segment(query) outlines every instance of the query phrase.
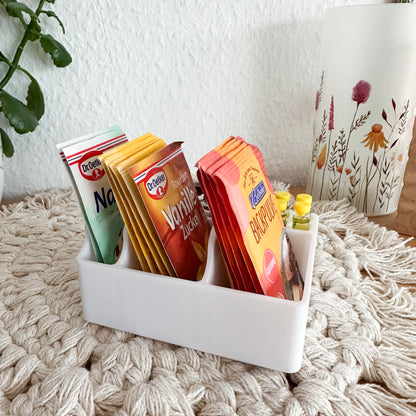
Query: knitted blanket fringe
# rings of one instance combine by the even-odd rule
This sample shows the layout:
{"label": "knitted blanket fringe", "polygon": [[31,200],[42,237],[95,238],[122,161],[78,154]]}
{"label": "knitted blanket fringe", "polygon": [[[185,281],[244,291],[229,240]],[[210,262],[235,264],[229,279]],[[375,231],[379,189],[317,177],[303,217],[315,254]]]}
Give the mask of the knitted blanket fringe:
{"label": "knitted blanket fringe", "polygon": [[0,215],[0,414],[25,416],[114,415],[198,415],[202,416],[237,415],[286,415],[290,416],[335,415],[349,416],[376,415],[408,416],[416,414],[416,305],[414,291],[416,276],[416,249],[408,247],[397,233],[374,224],[344,201],[314,203],[313,210],[320,215],[320,222],[302,368],[299,372],[290,375],[242,363],[88,323],[83,320],[75,258],[84,239],[84,225],[72,190],[53,190],[28,197],[25,201],[1,207]]}

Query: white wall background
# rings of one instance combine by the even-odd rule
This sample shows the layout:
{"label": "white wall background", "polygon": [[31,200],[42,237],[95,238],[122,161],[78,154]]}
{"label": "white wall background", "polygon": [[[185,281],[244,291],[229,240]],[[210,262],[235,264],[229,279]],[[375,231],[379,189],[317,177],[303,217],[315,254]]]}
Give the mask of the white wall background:
{"label": "white wall background", "polygon": [[[64,69],[56,69],[37,43],[25,49],[21,64],[31,70],[39,82],[45,95],[46,112],[35,132],[20,137],[8,127],[2,114],[0,124],[12,137],[15,147],[15,156],[5,160],[5,199],[57,187],[69,187],[70,183],[56,151],[56,143],[118,123],[131,139],[149,131],[168,141],[183,140],[186,158],[191,167],[204,154],[231,135],[239,135],[259,147],[263,154],[269,177],[295,185],[305,184],[312,143],[312,130],[314,101],[320,78],[319,53],[323,14],[327,8],[344,5],[379,3],[383,1],[323,0],[319,1],[221,0],[129,0],[113,1],[57,0],[52,8],[65,24],[65,36],[54,19],[44,19],[44,31],[50,33],[63,43],[73,57],[73,63]],[[0,11],[0,51],[11,57],[21,37],[19,23],[9,24],[4,11]],[[25,77],[17,77],[7,90],[12,92],[19,91],[22,99],[26,94]],[[37,1],[26,0],[26,4],[36,7]],[[0,64],[0,77],[7,68]]]}

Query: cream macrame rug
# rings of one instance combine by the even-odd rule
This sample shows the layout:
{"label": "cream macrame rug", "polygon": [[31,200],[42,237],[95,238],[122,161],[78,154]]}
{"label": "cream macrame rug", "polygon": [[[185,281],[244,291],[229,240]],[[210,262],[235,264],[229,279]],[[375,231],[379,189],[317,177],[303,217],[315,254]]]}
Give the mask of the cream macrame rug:
{"label": "cream macrame rug", "polygon": [[42,193],[23,202],[2,207],[0,215],[0,414],[25,416],[108,415],[191,415],[210,416],[229,415],[256,416],[279,415],[301,416],[324,415],[416,415],[416,300],[411,285],[416,283],[416,249],[408,248],[397,234],[373,224],[343,202],[316,203],[313,210],[321,215],[302,370],[291,375],[252,366],[87,323],[83,320],[75,259],[84,238],[84,225],[73,193],[67,190]]}

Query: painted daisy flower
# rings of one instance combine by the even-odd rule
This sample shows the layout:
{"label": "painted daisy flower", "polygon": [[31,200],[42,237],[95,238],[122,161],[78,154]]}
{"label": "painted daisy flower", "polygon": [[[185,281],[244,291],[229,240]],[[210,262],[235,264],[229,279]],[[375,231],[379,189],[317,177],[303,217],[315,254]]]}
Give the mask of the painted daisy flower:
{"label": "painted daisy flower", "polygon": [[360,143],[365,143],[365,146],[374,151],[375,152],[377,152],[379,148],[387,148],[387,145],[388,141],[385,137],[383,132],[382,131],[382,125],[377,123],[372,126],[372,131],[366,135],[365,139]]}

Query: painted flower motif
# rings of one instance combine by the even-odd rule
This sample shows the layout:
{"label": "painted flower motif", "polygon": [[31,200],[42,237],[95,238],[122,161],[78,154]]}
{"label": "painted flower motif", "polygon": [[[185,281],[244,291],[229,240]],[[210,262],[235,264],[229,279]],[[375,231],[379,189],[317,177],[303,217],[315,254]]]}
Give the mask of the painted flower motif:
{"label": "painted flower motif", "polygon": [[355,175],[351,175],[349,179],[351,184],[354,184],[355,180]]}
{"label": "painted flower motif", "polygon": [[332,95],[331,98],[331,102],[330,107],[329,118],[328,129],[330,130],[334,130],[334,99]]}
{"label": "painted flower motif", "polygon": [[341,165],[336,168],[337,172],[342,173],[343,169],[343,165]]}
{"label": "painted flower motif", "polygon": [[352,96],[352,100],[357,102],[357,104],[361,104],[366,102],[368,99],[370,95],[371,90],[371,86],[367,81],[361,80],[354,86]]}
{"label": "painted flower motif", "polygon": [[315,107],[315,111],[317,111],[319,108],[319,106],[321,98],[321,94],[319,90],[316,93]]}
{"label": "painted flower motif", "polygon": [[348,176],[352,171],[352,169],[348,168],[347,169],[346,167],[345,172]]}
{"label": "painted flower motif", "polygon": [[382,131],[382,125],[377,123],[372,126],[372,131],[366,135],[366,138],[360,143],[365,143],[365,146],[369,148],[371,150],[375,152],[377,152],[379,148],[387,148],[387,145],[388,141],[385,137],[383,132]]}
{"label": "painted flower motif", "polygon": [[317,162],[317,168],[320,169],[322,168],[325,163],[326,157],[326,155],[327,145],[325,144],[322,149],[319,155]]}

